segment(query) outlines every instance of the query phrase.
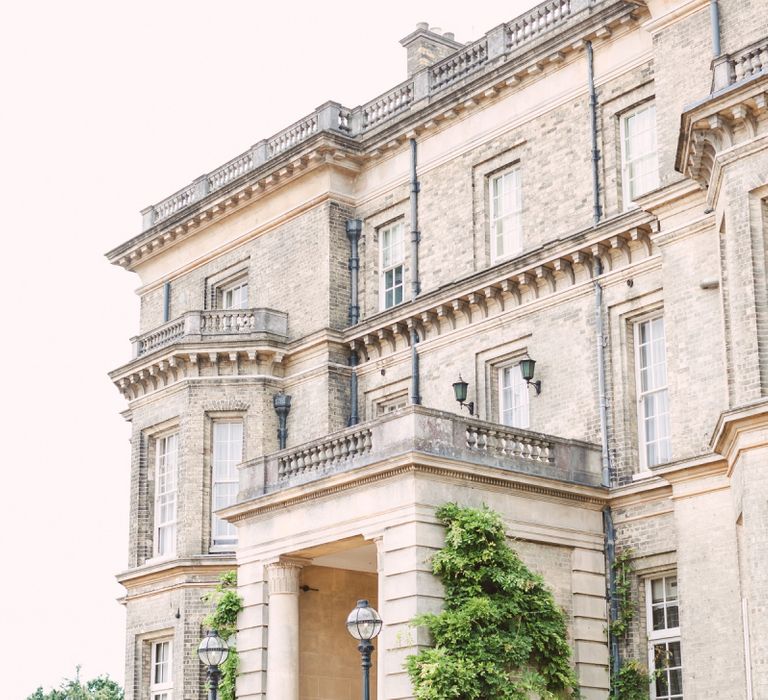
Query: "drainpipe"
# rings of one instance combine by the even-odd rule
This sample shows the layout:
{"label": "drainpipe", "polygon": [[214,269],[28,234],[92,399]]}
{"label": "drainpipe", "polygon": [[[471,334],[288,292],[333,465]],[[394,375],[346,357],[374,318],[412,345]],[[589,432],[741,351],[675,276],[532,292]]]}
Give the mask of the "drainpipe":
{"label": "drainpipe", "polygon": [[710,0],[710,14],[712,37],[712,50],[714,58],[718,58],[721,54],[720,22],[718,0]]}
{"label": "drainpipe", "polygon": [[350,416],[348,424],[350,427],[359,423],[358,406],[358,377],[356,371],[356,367],[358,363],[358,356],[356,352],[352,351],[349,358],[349,364],[351,368],[350,385]]}
{"label": "drainpipe", "polygon": [[170,319],[171,282],[165,282],[163,289],[163,322],[168,322]]}
{"label": "drainpipe", "polygon": [[360,311],[359,302],[358,280],[359,276],[359,258],[358,245],[362,229],[362,221],[359,219],[349,219],[346,223],[346,234],[350,243],[351,250],[348,265],[350,272],[350,286],[351,292],[349,310],[348,316],[350,325],[358,324]]}
{"label": "drainpipe", "polygon": [[600,153],[598,148],[597,99],[596,91],[594,83],[594,64],[593,47],[591,41],[587,41],[586,46],[588,69],[588,83],[590,99],[591,147],[593,191],[593,225],[597,226],[601,218],[599,167]]}
{"label": "drainpipe", "polygon": [[[411,300],[415,301],[420,292],[419,269],[419,246],[420,234],[418,226],[418,195],[420,187],[417,177],[417,141],[411,137],[410,142],[411,170],[410,191],[411,237]],[[411,327],[410,335],[411,355],[411,370],[412,376],[410,400],[412,404],[421,404],[419,377],[419,358],[417,350],[417,345],[419,338],[415,327]]]}
{"label": "drainpipe", "polygon": [[[359,255],[358,246],[362,228],[362,221],[358,219],[349,219],[346,223],[346,233],[351,247],[348,267],[350,271],[350,288],[351,292],[348,318],[350,326],[359,323],[360,310],[359,303]],[[358,408],[358,380],[356,369],[358,362],[357,352],[352,351],[349,358],[349,364],[351,368],[350,383],[350,416],[348,426],[356,425],[359,421]]]}
{"label": "drainpipe", "polygon": [[[599,408],[601,439],[601,459],[602,473],[601,484],[606,488],[610,488],[611,467],[610,462],[605,369],[605,347],[603,305],[603,289],[598,278],[603,272],[602,264],[599,258],[595,258],[594,273],[596,336],[596,356],[598,375]],[[618,619],[618,602],[616,594],[616,583],[614,567],[615,559],[615,530],[610,506],[603,508],[603,521],[607,579],[607,593],[609,608],[609,624]],[[621,661],[618,640],[614,634],[609,633],[609,642],[611,661],[611,678],[615,679],[621,667]]]}

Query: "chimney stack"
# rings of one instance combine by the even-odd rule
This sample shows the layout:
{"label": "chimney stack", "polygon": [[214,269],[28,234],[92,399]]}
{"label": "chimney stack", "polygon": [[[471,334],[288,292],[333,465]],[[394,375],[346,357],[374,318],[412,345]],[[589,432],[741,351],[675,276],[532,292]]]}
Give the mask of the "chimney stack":
{"label": "chimney stack", "polygon": [[456,41],[453,31],[443,33],[441,28],[437,27],[430,28],[428,22],[419,22],[415,30],[399,42],[407,49],[407,69],[408,77],[448,56],[464,45]]}

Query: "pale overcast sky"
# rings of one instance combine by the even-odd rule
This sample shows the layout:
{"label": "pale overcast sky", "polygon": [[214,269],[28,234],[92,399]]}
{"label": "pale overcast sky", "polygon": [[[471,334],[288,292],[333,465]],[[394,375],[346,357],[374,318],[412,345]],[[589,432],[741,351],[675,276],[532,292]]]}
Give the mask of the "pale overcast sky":
{"label": "pale overcast sky", "polygon": [[123,591],[113,577],[127,562],[129,427],[118,413],[127,407],[106,373],[131,359],[128,339],[138,330],[137,277],[107,263],[103,253],[140,232],[139,209],[164,197],[331,99],[353,108],[405,79],[405,51],[397,42],[424,20],[468,41],[536,4],[530,0],[462,2],[391,0],[387,3],[231,0],[15,1],[4,5],[0,43],[2,255],[7,304],[2,315],[1,365],[4,371],[2,430],[4,473],[0,609],[3,700],[22,700],[38,686],[54,687],[80,663],[86,679],[106,672],[123,683],[124,609],[116,601]]}

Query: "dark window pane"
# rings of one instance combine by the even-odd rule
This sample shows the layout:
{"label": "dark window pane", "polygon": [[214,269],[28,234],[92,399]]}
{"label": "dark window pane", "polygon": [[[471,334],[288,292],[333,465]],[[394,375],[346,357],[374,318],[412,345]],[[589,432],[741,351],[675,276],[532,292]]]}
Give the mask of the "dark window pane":
{"label": "dark window pane", "polygon": [[665,628],[664,611],[664,607],[655,607],[652,614],[653,624],[653,630],[660,630]]}
{"label": "dark window pane", "polygon": [[675,667],[679,667],[682,665],[681,658],[681,653],[680,642],[672,642],[668,644],[669,660],[669,666]]}
{"label": "dark window pane", "polygon": [[678,669],[669,671],[671,694],[676,695],[682,694],[682,674],[681,669]]}
{"label": "dark window pane", "polygon": [[667,627],[672,628],[679,626],[679,610],[677,605],[670,605],[667,609]]}

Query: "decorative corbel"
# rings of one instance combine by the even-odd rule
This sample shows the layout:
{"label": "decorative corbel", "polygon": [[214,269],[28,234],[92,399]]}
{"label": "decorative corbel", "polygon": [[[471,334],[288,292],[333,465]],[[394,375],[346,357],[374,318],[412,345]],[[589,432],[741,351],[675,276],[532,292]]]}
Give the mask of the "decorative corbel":
{"label": "decorative corbel", "polygon": [[488,310],[485,295],[478,293],[470,293],[468,297],[469,304],[476,306],[481,310],[482,318],[488,318]]}
{"label": "decorative corbel", "polygon": [[569,280],[571,285],[575,284],[575,274],[572,263],[565,258],[558,258],[553,261],[554,272],[556,276],[562,276]]}
{"label": "decorative corbel", "polygon": [[630,229],[630,237],[633,242],[637,242],[644,248],[648,257],[652,254],[652,244],[648,232],[638,227]]}
{"label": "decorative corbel", "polygon": [[487,301],[488,300],[493,300],[498,306],[501,312],[505,311],[504,296],[501,289],[493,284],[482,289]]}
{"label": "decorative corbel", "polygon": [[631,251],[626,240],[621,236],[618,235],[610,237],[609,242],[612,249],[621,251],[625,255],[627,264],[631,264]]}
{"label": "decorative corbel", "polygon": [[732,108],[731,114],[734,120],[739,121],[744,124],[749,139],[755,138],[757,134],[757,121],[746,104],[740,104]]}
{"label": "decorative corbel", "polygon": [[469,305],[466,300],[459,298],[451,301],[451,306],[453,310],[455,316],[457,312],[462,314],[466,320],[466,324],[471,324],[472,320],[471,311]]}
{"label": "decorative corbel", "polygon": [[537,300],[539,296],[539,288],[535,276],[530,272],[524,272],[517,275],[516,279],[519,287],[528,287]]}
{"label": "decorative corbel", "polygon": [[453,331],[456,327],[456,320],[453,311],[452,307],[446,304],[441,304],[436,309],[438,318],[447,320],[450,327]]}
{"label": "decorative corbel", "polygon": [[500,286],[503,294],[507,294],[513,298],[517,306],[519,306],[521,302],[521,296],[518,285],[514,280],[510,279],[505,279],[501,281]]}
{"label": "decorative corbel", "polygon": [[577,251],[571,254],[571,256],[574,264],[579,265],[587,271],[589,277],[592,278],[594,274],[594,264],[593,257],[588,251]]}
{"label": "decorative corbel", "polygon": [[544,265],[539,265],[534,270],[537,280],[542,280],[549,286],[550,293],[554,293],[556,290],[555,280],[551,269]]}

